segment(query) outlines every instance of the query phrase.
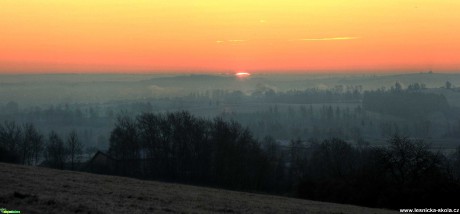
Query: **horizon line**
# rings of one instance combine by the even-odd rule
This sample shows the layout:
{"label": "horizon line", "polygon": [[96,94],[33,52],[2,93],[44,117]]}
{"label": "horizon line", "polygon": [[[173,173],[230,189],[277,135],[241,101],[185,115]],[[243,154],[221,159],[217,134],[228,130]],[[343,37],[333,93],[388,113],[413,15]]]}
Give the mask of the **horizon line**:
{"label": "horizon line", "polygon": [[[0,75],[195,75],[232,75],[241,72],[236,70],[162,70],[154,70],[150,71],[97,71],[93,72],[89,71],[61,72],[54,72],[50,71],[46,72],[4,72],[0,71]],[[314,70],[277,70],[263,70],[243,71],[254,75],[267,74],[302,75],[300,74],[309,75],[329,75],[352,74],[360,75],[361,74],[371,74],[375,75],[388,74],[460,74],[460,72],[456,70],[423,70],[425,71],[417,70],[393,70],[389,69],[381,70]]]}

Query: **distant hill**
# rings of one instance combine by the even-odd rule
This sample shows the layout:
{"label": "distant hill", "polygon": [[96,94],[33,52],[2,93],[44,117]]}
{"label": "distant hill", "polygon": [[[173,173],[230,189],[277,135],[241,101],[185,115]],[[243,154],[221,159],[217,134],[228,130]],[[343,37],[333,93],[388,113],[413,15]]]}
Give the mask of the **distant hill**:
{"label": "distant hill", "polygon": [[147,85],[153,85],[161,87],[173,87],[182,89],[187,91],[194,90],[201,90],[224,89],[238,89],[243,90],[250,89],[245,85],[249,85],[247,81],[238,81],[236,77],[227,75],[217,75],[195,74],[189,75],[181,75],[169,77],[152,78],[148,80],[139,81],[140,84]]}
{"label": "distant hill", "polygon": [[395,83],[398,82],[405,88],[410,84],[417,83],[421,83],[425,84],[429,88],[438,88],[445,85],[445,81],[449,81],[455,86],[460,86],[460,74],[456,73],[412,73],[408,74],[397,74],[387,75],[369,76],[357,78],[345,78],[339,81],[339,84],[348,85],[362,85],[366,89],[374,89],[382,87],[382,86],[387,87],[394,86]]}
{"label": "distant hill", "polygon": [[157,97],[174,97],[187,95],[191,92],[201,92],[217,90],[227,90],[231,91],[238,90],[249,94],[260,87],[267,87],[277,91],[302,90],[314,88],[323,89],[331,89],[338,85],[351,86],[361,85],[364,90],[371,90],[383,87],[389,88],[399,81],[404,88],[413,83],[423,83],[429,88],[441,88],[447,80],[452,83],[453,87],[460,87],[460,74],[424,73],[377,75],[371,74],[346,74],[324,75],[319,76],[307,74],[254,74],[246,79],[239,79],[230,74],[173,74],[167,75],[145,74],[66,74],[0,75],[0,106],[10,101],[16,102],[22,107],[32,105],[44,105],[70,103],[102,103],[117,100],[142,100]]}
{"label": "distant hill", "polygon": [[0,182],[1,186],[0,197],[0,207],[12,210],[19,210],[23,213],[394,213],[390,210],[374,209],[355,206],[305,200],[274,196],[240,192],[193,186],[140,180],[121,177],[90,174],[79,172],[65,171],[42,168],[0,163]]}

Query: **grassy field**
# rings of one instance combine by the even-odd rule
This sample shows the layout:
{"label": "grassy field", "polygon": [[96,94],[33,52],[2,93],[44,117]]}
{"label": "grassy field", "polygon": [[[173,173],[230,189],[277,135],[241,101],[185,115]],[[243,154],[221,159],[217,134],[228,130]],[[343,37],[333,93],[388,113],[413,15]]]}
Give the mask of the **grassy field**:
{"label": "grassy field", "polygon": [[113,176],[98,175],[79,172],[56,170],[43,168],[0,163],[0,208],[5,208],[9,210],[19,210],[22,214],[37,213],[180,213],[392,213],[392,211],[354,206],[297,199],[267,195],[240,192],[193,186],[149,181]]}

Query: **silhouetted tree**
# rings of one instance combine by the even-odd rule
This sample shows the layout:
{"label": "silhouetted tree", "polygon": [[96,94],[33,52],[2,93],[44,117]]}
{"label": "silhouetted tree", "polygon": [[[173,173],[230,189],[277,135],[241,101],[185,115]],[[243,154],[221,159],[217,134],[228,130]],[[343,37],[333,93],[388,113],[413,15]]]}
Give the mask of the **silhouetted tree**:
{"label": "silhouetted tree", "polygon": [[283,151],[281,144],[277,143],[275,139],[267,135],[263,140],[261,145],[264,152],[266,156],[268,161],[269,167],[266,178],[266,185],[265,189],[269,191],[277,192],[279,193],[285,191],[287,187],[286,188],[287,183],[286,178],[286,155]]}
{"label": "silhouetted tree", "polygon": [[445,88],[447,89],[451,89],[452,87],[452,83],[451,83],[448,81],[446,81],[445,84]]}
{"label": "silhouetted tree", "polygon": [[448,174],[443,165],[443,156],[438,153],[434,153],[430,151],[428,145],[419,140],[412,140],[406,137],[394,136],[389,140],[390,146],[384,153],[383,158],[387,172],[389,187],[386,191],[389,199],[388,205],[396,208],[404,206],[419,206],[430,203],[440,205],[447,205],[453,202],[450,198],[446,198],[438,204],[437,196],[442,195],[450,195],[451,190],[458,191],[458,185],[451,186]]}
{"label": "silhouetted tree", "polygon": [[402,87],[401,83],[397,82],[396,82],[393,89],[395,92],[401,92],[402,91]]}
{"label": "silhouetted tree", "polygon": [[67,147],[68,155],[71,166],[70,165],[72,171],[73,170],[75,169],[75,164],[80,162],[80,160],[82,152],[83,147],[78,138],[76,131],[71,131],[73,132],[70,132],[67,138]]}
{"label": "silhouetted tree", "polygon": [[17,163],[21,162],[20,145],[22,141],[22,131],[20,127],[16,125],[16,123],[8,121],[5,121],[2,126],[0,123],[0,161],[4,162]]}
{"label": "silhouetted tree", "polygon": [[21,148],[22,152],[22,160],[23,164],[31,165],[33,164],[37,164],[39,160],[41,153],[43,149],[43,136],[42,134],[38,132],[34,125],[30,124],[24,124],[23,128],[24,130],[24,137],[23,139]]}
{"label": "silhouetted tree", "polygon": [[51,131],[48,137],[48,142],[45,151],[46,164],[50,167],[60,169],[64,169],[65,167],[65,163],[67,155],[67,153],[63,140],[59,137],[57,133],[53,131]]}
{"label": "silhouetted tree", "polygon": [[120,161],[119,169],[123,175],[129,175],[138,174],[139,166],[136,161],[140,159],[140,155],[141,151],[140,143],[138,137],[138,130],[135,122],[129,116],[123,115],[125,116],[118,116],[116,124],[114,129],[111,133],[110,140],[109,154],[113,156],[116,159]]}

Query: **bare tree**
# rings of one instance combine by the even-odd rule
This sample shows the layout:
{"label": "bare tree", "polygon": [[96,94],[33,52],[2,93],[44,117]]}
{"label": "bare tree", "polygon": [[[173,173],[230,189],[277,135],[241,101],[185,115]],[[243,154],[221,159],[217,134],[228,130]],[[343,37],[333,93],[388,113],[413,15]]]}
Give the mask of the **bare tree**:
{"label": "bare tree", "polygon": [[118,167],[121,174],[124,175],[129,175],[133,176],[134,174],[138,173],[139,167],[136,162],[136,161],[140,159],[141,147],[139,140],[137,124],[129,117],[125,115],[120,115],[117,120],[114,131],[113,129],[110,136],[110,143],[109,154],[113,156],[116,159],[120,160],[120,163]]}
{"label": "bare tree", "polygon": [[80,162],[80,158],[82,153],[82,147],[83,147],[78,138],[76,131],[72,131],[68,136],[67,141],[67,148],[68,156],[70,160],[71,167],[71,171],[75,169],[75,164]]}
{"label": "bare tree", "polygon": [[41,151],[42,153],[43,147],[43,137],[38,131],[33,124],[27,123],[23,125],[24,131],[24,137],[22,141],[22,147],[21,145],[22,155],[22,160],[23,164],[29,165],[36,164],[38,163],[40,156]]}
{"label": "bare tree", "polygon": [[15,163],[20,163],[20,161],[21,155],[19,154],[20,144],[22,137],[22,131],[20,127],[15,124],[17,123],[7,121],[6,120],[2,126],[0,123],[0,161]]}
{"label": "bare tree", "polygon": [[46,147],[45,154],[46,161],[48,166],[53,168],[64,169],[65,162],[66,158],[66,151],[63,140],[59,137],[57,133],[53,131],[51,131],[49,135],[48,143]]}

